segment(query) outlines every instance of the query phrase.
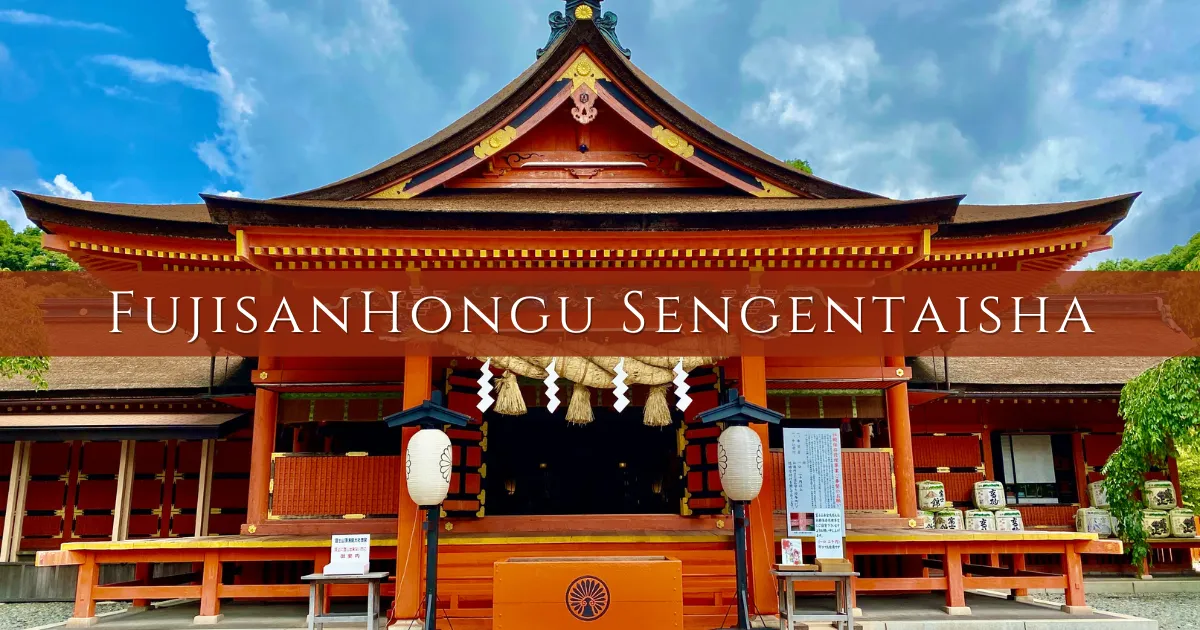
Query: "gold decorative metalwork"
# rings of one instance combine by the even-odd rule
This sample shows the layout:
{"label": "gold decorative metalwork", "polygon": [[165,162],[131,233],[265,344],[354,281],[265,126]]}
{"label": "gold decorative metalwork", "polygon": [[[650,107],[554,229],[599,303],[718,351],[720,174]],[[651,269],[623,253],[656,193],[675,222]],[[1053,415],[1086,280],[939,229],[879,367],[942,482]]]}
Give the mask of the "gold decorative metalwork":
{"label": "gold decorative metalwork", "polygon": [[517,135],[517,130],[509,125],[492,134],[481,143],[475,147],[474,152],[475,156],[480,159],[485,159],[497,153],[515,140]]}
{"label": "gold decorative metalwork", "polygon": [[373,199],[409,199],[415,196],[413,193],[405,191],[413,178],[409,178],[391,186],[369,197]]}
{"label": "gold decorative metalwork", "polygon": [[774,185],[761,179],[755,178],[763,189],[761,192],[754,192],[755,196],[762,198],[794,198],[798,195]]}
{"label": "gold decorative metalwork", "polygon": [[592,20],[594,16],[593,9],[587,5],[581,5],[576,8],[574,15],[576,19],[583,20]]}
{"label": "gold decorative metalwork", "polygon": [[663,146],[677,155],[686,159],[690,159],[694,154],[694,147],[688,143],[676,133],[660,125],[652,129],[652,137]]}
{"label": "gold decorative metalwork", "polygon": [[600,80],[611,81],[590,58],[586,53],[581,52],[575,60],[568,68],[561,78],[572,80],[572,92],[586,84],[590,89],[595,90],[595,81]]}

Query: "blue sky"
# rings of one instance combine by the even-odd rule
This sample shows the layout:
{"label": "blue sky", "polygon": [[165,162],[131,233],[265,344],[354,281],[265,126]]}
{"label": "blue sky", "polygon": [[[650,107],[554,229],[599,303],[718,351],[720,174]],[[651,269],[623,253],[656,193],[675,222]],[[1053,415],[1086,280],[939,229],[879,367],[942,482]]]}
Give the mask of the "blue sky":
{"label": "blue sky", "polygon": [[[605,0],[605,9],[619,13],[619,34],[638,65],[707,117],[778,157],[804,157],[825,178],[898,198],[966,193],[971,203],[1023,203],[1061,201],[1144,190],[1131,216],[1117,231],[1115,255],[1140,257],[1167,250],[1200,228],[1200,1],[1177,0]],[[127,202],[195,202],[197,193],[231,191],[254,197],[277,196],[334,181],[401,152],[476,105],[527,67],[548,34],[545,15],[563,4],[552,0],[0,0],[0,218],[24,222],[10,188]]]}

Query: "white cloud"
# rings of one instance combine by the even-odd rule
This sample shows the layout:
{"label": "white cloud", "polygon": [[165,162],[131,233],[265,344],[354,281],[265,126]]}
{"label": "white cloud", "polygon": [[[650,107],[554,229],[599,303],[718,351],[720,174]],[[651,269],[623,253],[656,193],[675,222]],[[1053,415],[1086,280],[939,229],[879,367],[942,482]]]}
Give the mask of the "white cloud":
{"label": "white cloud", "polygon": [[174,83],[216,95],[221,103],[220,133],[197,144],[194,150],[203,163],[219,175],[227,178],[234,175],[235,167],[245,160],[249,148],[241,141],[240,137],[253,114],[258,97],[251,85],[243,87],[236,86],[230,74],[225,68],[218,66],[216,72],[191,67],[168,64],[154,60],[133,58],[117,55],[102,55],[91,58],[94,62],[123,70],[136,80],[151,84]]}
{"label": "white cloud", "polygon": [[241,198],[244,196],[242,192],[233,190],[228,190],[221,192],[213,188],[208,188],[204,194],[235,198]]}
{"label": "white cloud", "polygon": [[92,57],[92,61],[124,70],[134,79],[148,83],[178,83],[194,89],[216,93],[219,91],[220,81],[216,73],[191,67],[166,64],[150,59],[140,59],[117,55],[100,55]]}
{"label": "white cloud", "polygon": [[115,34],[122,33],[120,29],[104,23],[88,22],[66,19],[61,19],[42,14],[31,13],[15,9],[0,10],[0,22],[18,25],[39,26],[45,26],[105,32]]}
{"label": "white cloud", "polygon": [[1054,0],[1007,0],[1001,7],[988,16],[988,21],[1003,29],[1015,31],[1026,36],[1038,36],[1045,35],[1056,38],[1062,35],[1064,28],[1063,24],[1057,19]]}
{"label": "white cloud", "polygon": [[60,173],[54,177],[52,181],[38,180],[38,184],[46,192],[51,195],[71,199],[92,201],[93,197],[91,192],[83,192],[72,182],[68,179],[66,175]]}
{"label": "white cloud", "polygon": [[221,146],[219,140],[213,139],[209,139],[198,143],[194,146],[194,150],[198,158],[211,170],[222,177],[226,178],[234,176],[233,168],[230,164],[225,152]]}
{"label": "white cloud", "polygon": [[1125,99],[1144,104],[1165,107],[1177,105],[1187,96],[1194,92],[1195,86],[1189,79],[1178,78],[1162,81],[1152,81],[1125,75],[1111,79],[1100,87],[1096,94],[1098,98],[1109,100]]}
{"label": "white cloud", "polygon": [[[766,97],[750,104],[743,113],[752,124],[768,133],[783,134],[791,141],[786,157],[802,157],[810,160],[821,177],[863,188],[891,197],[914,198],[937,196],[947,182],[938,182],[931,162],[948,155],[969,162],[972,150],[962,133],[948,120],[923,121],[903,120],[879,130],[882,121],[890,121],[893,97],[879,85],[892,84],[901,76],[924,84],[926,90],[934,80],[927,58],[900,72],[885,66],[872,39],[861,34],[828,41],[796,43],[777,38],[762,41],[743,58],[742,76],[766,88]],[[924,80],[913,78],[924,71]]]}
{"label": "white cloud", "polygon": [[23,209],[17,199],[9,188],[0,187],[0,219],[8,222],[13,228],[18,230],[28,223]]}

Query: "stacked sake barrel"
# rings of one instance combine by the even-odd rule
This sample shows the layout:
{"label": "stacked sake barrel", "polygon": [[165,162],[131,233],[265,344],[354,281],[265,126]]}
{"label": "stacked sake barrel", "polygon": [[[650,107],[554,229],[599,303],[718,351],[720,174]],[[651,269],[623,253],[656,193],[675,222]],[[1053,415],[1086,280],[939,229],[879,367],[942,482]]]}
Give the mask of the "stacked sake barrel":
{"label": "stacked sake barrel", "polygon": [[946,502],[944,484],[934,481],[925,481],[917,484],[918,503],[925,520],[925,528],[930,529],[989,531],[1020,531],[1024,530],[1022,517],[1019,511],[1006,509],[1005,489],[1002,483],[994,481],[983,481],[975,484],[973,495],[975,509],[964,512]]}
{"label": "stacked sake barrel", "polygon": [[974,484],[974,504],[976,509],[966,512],[967,529],[978,531],[1023,531],[1024,527],[1021,513],[1016,510],[1007,509],[1005,488],[1001,482],[993,481],[982,481]]}
{"label": "stacked sake barrel", "polygon": [[1143,501],[1146,507],[1142,514],[1143,527],[1147,537],[1152,539],[1171,538],[1196,538],[1196,529],[1195,516],[1192,510],[1179,507],[1174,485],[1168,481],[1146,481],[1143,487]]}
{"label": "stacked sake barrel", "polygon": [[[1147,537],[1151,539],[1178,538],[1196,538],[1197,531],[1194,512],[1189,509],[1179,507],[1174,486],[1170,481],[1153,480],[1144,482],[1142,493],[1145,507],[1142,511],[1142,525]],[[1079,510],[1076,514],[1076,530],[1082,532],[1095,533],[1104,538],[1118,534],[1116,521],[1107,510],[1108,503],[1102,482],[1089,483],[1089,494],[1093,507]]]}

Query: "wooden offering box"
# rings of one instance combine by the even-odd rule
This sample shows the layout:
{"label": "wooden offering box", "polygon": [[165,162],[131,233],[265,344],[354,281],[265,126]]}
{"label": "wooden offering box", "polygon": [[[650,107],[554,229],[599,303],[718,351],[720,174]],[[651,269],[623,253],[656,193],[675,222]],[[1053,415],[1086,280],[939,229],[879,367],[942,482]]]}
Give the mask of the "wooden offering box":
{"label": "wooden offering box", "polygon": [[591,630],[641,628],[683,629],[682,563],[665,557],[603,557],[599,558],[516,558],[494,563],[494,630],[512,630],[584,628]]}

